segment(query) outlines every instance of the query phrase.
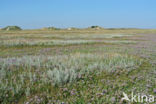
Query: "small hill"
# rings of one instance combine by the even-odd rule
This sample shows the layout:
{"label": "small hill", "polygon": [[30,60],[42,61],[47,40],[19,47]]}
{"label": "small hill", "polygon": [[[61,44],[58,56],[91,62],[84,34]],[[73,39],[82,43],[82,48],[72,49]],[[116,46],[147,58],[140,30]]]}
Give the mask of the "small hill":
{"label": "small hill", "polygon": [[67,28],[67,30],[77,30],[79,29],[74,27],[71,27]]}
{"label": "small hill", "polygon": [[60,28],[52,27],[44,27],[46,28],[42,28],[42,30],[60,30]]}
{"label": "small hill", "polygon": [[4,30],[8,31],[12,30],[17,31],[18,29],[18,31],[23,29],[19,28],[21,27],[15,26],[8,26],[4,28],[1,29]]}

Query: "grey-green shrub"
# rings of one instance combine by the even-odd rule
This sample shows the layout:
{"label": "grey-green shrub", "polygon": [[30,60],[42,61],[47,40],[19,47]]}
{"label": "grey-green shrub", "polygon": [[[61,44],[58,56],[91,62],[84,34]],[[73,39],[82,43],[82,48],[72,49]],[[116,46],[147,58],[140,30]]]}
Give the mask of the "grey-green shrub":
{"label": "grey-green shrub", "polygon": [[[37,77],[43,78],[43,79],[47,81],[47,83],[49,82],[55,85],[56,84],[62,84],[73,81],[83,74],[90,74],[88,73],[95,71],[93,72],[99,73],[104,70],[105,70],[109,71],[118,69],[116,67],[124,69],[132,69],[140,65],[142,61],[134,57],[125,55],[115,54],[98,54],[100,55],[94,54],[84,54],[79,53],[75,54],[66,55],[58,56],[25,56],[17,58],[16,57],[12,58],[5,58],[0,60],[1,71],[0,75],[1,74],[0,80],[2,83],[4,79],[8,79],[8,76],[12,77],[14,73],[14,71],[16,71],[20,72],[18,76],[21,81],[19,82],[23,84],[24,76],[28,77],[31,84],[33,84],[33,81],[37,79]],[[37,74],[37,72],[41,73],[44,75]],[[2,85],[0,85],[2,87],[3,83]],[[33,72],[31,71],[34,70]]]}
{"label": "grey-green shrub", "polygon": [[21,57],[5,58],[1,58],[0,61],[0,93],[0,99],[6,98],[7,95],[12,96],[19,95],[23,93],[27,96],[29,96],[31,92],[31,86],[32,86],[38,82],[39,86],[47,84],[57,85],[61,85],[75,81],[83,76],[87,76],[91,73],[99,74],[104,70],[108,71],[124,69],[126,70],[130,70],[134,69],[139,66],[142,62],[142,60],[131,56],[126,55],[114,54],[116,53],[91,54],[90,54],[77,53],[68,55],[50,56],[25,56]]}

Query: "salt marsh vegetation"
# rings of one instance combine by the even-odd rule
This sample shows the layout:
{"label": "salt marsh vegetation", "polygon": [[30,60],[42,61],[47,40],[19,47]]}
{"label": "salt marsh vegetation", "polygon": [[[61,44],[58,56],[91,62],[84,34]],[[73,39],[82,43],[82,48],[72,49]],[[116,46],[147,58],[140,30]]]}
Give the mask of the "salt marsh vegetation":
{"label": "salt marsh vegetation", "polygon": [[[0,32],[0,103],[5,104],[9,103],[30,104],[36,103],[40,104],[55,103],[75,103],[79,104],[92,103],[98,103],[100,104],[105,103],[120,102],[121,96],[123,90],[128,92],[132,89],[136,89],[138,90],[141,88],[145,89],[144,85],[151,86],[152,89],[148,91],[153,93],[154,85],[154,75],[149,73],[150,71],[154,73],[155,72],[154,59],[155,61],[154,52],[154,48],[151,48],[150,54],[145,47],[144,50],[138,46],[136,46],[142,42],[142,36],[137,35],[132,32],[128,33],[120,33],[109,34],[104,32],[96,33],[77,33],[70,31],[70,33],[64,33],[60,30],[56,30],[61,32],[59,33],[50,33],[46,31],[44,34],[40,32],[38,33],[34,33],[30,31],[25,31],[25,34],[21,33],[24,31],[12,32],[3,32],[5,31]],[[148,80],[145,79],[151,76],[152,77],[153,83],[147,84]],[[151,65],[148,59],[149,57],[153,60]],[[144,42],[152,44],[154,44],[148,41]],[[141,57],[149,55],[152,56],[146,57]],[[116,98],[111,98],[114,96]],[[154,47],[154,45],[150,46]]]}

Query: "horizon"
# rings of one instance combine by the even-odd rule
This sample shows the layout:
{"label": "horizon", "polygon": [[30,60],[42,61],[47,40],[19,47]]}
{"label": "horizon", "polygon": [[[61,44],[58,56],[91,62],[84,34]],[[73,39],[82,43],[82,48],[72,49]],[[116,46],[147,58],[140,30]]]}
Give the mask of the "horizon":
{"label": "horizon", "polygon": [[1,21],[0,28],[3,28],[7,26],[11,26],[15,25],[20,27],[23,29],[37,29],[47,27],[70,28],[68,27],[85,28],[95,25],[105,28],[129,28],[150,29],[155,29],[156,27],[156,23],[152,22],[156,19],[156,15],[155,13],[156,9],[155,5],[156,1],[154,0],[147,1],[145,0],[137,0],[139,1],[131,0],[126,1],[122,0],[115,1],[111,0],[107,1],[106,0],[102,1],[103,0],[91,1],[88,0],[84,1],[80,0],[78,1],[74,1],[70,0],[66,1],[64,0],[60,1],[56,0],[51,1],[49,0],[44,1],[40,0],[33,0],[35,1],[25,0],[21,1],[17,0],[12,1],[10,0],[2,0],[0,6],[0,10],[1,14],[0,19]]}
{"label": "horizon", "polygon": [[47,27],[35,28],[23,28],[17,25],[9,25],[5,27],[0,27],[0,29],[1,29],[11,26],[9,27],[15,26],[19,27],[23,30],[33,30],[38,29],[49,28],[50,27],[51,28],[51,27],[61,29],[75,28],[78,29],[84,29],[91,28],[91,26],[97,26],[102,28],[103,29],[156,29],[156,28],[142,28],[128,27],[124,28],[126,27],[114,27],[108,28],[110,27],[106,28],[101,26],[96,25],[92,25],[87,27],[63,27],[65,28],[61,27],[50,26],[48,27],[47,25]]}

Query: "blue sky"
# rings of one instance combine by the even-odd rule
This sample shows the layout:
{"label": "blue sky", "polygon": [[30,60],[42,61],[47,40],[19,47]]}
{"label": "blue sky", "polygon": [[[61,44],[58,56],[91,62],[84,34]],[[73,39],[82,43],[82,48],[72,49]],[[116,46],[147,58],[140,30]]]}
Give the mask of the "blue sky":
{"label": "blue sky", "polygon": [[116,27],[119,28],[124,27],[129,28],[127,27],[142,28],[156,28],[156,0],[0,0],[0,28],[10,25],[16,25],[20,26],[25,29],[29,29],[46,27],[51,26],[66,28],[67,27],[87,27],[93,25],[97,25],[108,28]]}

